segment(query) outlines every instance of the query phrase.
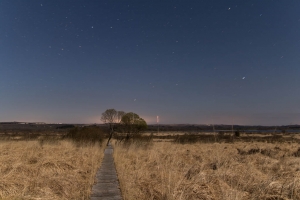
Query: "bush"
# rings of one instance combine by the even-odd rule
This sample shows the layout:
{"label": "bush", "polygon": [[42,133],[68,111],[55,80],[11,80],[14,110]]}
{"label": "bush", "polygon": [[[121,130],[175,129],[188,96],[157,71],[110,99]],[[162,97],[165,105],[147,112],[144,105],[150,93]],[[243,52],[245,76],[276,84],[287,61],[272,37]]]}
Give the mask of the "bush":
{"label": "bush", "polygon": [[127,135],[121,134],[114,134],[114,139],[118,140],[117,141],[117,144],[121,144],[125,146],[129,146],[134,144],[136,146],[144,147],[146,148],[152,145],[153,143],[153,134],[149,135],[151,136],[147,136],[140,134],[135,134],[131,135],[125,134]]}
{"label": "bush", "polygon": [[103,140],[103,139],[107,138],[107,132],[99,127],[95,126],[89,126],[85,127],[76,127],[72,129],[67,133],[65,137],[66,139],[70,139],[75,142],[77,143],[90,144],[92,143],[93,144],[97,142],[101,143]]}
{"label": "bush", "polygon": [[197,136],[195,135],[183,134],[185,135],[177,135],[175,139],[174,140],[175,143],[185,144],[186,143],[196,143],[198,140]]}
{"label": "bush", "polygon": [[62,126],[56,127],[56,129],[68,129],[75,128],[75,126],[73,125],[64,125]]}

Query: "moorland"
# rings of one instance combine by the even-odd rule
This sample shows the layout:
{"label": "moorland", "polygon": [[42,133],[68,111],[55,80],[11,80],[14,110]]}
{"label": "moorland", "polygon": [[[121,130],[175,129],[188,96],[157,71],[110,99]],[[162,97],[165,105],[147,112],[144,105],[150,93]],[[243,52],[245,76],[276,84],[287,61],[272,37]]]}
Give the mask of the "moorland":
{"label": "moorland", "polygon": [[[134,135],[130,138],[126,138],[122,133],[115,133],[112,142],[115,150],[114,157],[123,197],[128,200],[139,199],[177,199],[236,199],[264,199],[268,200],[283,199],[300,199],[300,138],[297,126],[267,127],[260,127],[259,131],[254,127],[216,126],[198,125],[161,125],[158,130],[157,125],[150,125],[144,133]],[[0,199],[89,199],[91,189],[97,169],[100,167],[108,131],[104,125],[28,124],[6,124],[0,123],[0,130],[0,188]]]}

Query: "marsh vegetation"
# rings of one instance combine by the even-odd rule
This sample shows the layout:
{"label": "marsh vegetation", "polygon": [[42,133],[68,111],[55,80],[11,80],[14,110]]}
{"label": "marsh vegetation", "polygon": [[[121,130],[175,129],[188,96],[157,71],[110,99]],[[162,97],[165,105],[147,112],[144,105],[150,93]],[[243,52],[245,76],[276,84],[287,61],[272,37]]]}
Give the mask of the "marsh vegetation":
{"label": "marsh vegetation", "polygon": [[[271,200],[280,199],[300,199],[300,158],[299,137],[297,133],[290,134],[284,133],[279,134],[269,133],[261,134],[241,133],[237,134],[233,131],[201,134],[186,132],[137,133],[130,136],[125,132],[114,132],[112,142],[115,149],[114,157],[123,196],[125,200],[143,199],[162,200],[193,199],[236,200],[261,199]],[[77,127],[55,133],[23,132],[2,134],[0,145],[0,199],[89,199],[96,172],[100,166],[104,150],[110,131],[96,126]]]}
{"label": "marsh vegetation", "polygon": [[100,165],[103,157],[103,151],[105,147],[102,140],[104,136],[100,134],[94,135],[99,130],[92,127],[80,128],[72,129],[68,134],[53,136],[48,136],[35,133],[33,138],[29,135],[19,133],[18,136],[9,134],[2,137],[0,141],[0,199],[10,200],[15,199],[89,199],[96,172]]}
{"label": "marsh vegetation", "polygon": [[[196,142],[191,142],[195,136],[190,137],[184,134],[171,140],[160,139],[157,143],[154,139],[150,140],[133,140],[129,143],[116,141],[115,146],[115,152],[114,156],[123,196],[125,200],[143,199],[159,199],[163,200],[195,199],[234,200],[263,199],[267,200],[284,199],[300,199],[300,150],[298,141],[292,141],[288,138],[276,136],[258,136],[243,140],[232,137],[227,140],[220,140],[214,141],[214,137],[204,140],[197,138]],[[185,140],[178,141],[178,137],[183,137]]]}

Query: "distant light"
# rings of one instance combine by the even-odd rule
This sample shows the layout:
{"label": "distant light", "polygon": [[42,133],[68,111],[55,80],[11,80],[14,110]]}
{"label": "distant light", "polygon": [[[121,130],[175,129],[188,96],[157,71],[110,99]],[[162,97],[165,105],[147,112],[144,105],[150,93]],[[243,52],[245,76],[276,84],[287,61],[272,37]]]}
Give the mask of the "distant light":
{"label": "distant light", "polygon": [[245,79],[245,77],[241,78],[244,79]]}

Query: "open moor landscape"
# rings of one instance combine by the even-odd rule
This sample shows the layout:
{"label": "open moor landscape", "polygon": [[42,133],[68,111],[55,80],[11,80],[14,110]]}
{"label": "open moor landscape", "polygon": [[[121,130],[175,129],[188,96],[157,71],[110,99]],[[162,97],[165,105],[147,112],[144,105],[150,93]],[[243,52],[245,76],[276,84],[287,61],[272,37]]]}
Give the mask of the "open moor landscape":
{"label": "open moor landscape", "polygon": [[[300,199],[300,153],[298,133],[259,133],[254,134],[234,131],[211,133],[203,133],[176,131],[169,132],[165,131],[159,133],[151,130],[129,136],[122,133],[115,132],[111,140],[114,150],[114,158],[122,194],[124,200],[146,199],[157,200],[199,199],[214,200],[248,200],[252,199],[279,200],[291,200]],[[0,152],[0,199],[90,199],[91,189],[95,182],[95,175],[100,166],[109,133],[109,129],[104,126],[64,126],[65,129],[20,129],[1,129]]]}

